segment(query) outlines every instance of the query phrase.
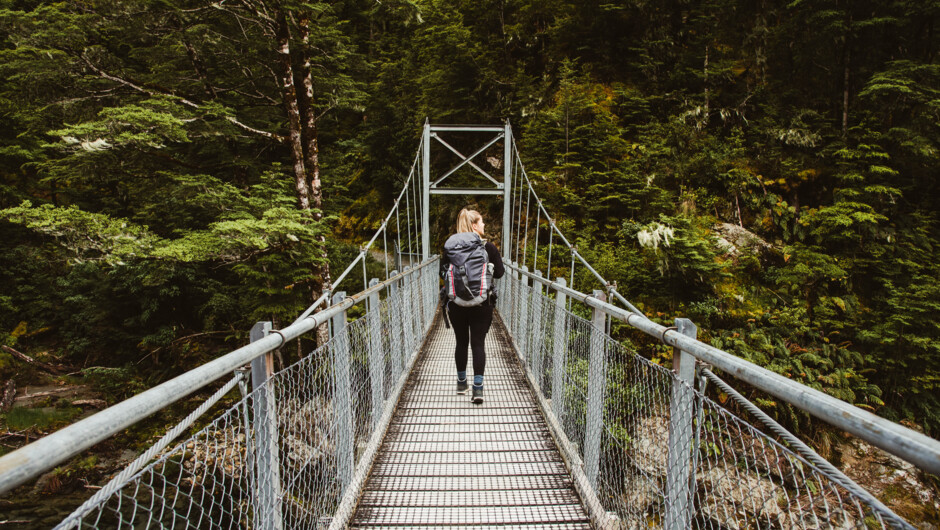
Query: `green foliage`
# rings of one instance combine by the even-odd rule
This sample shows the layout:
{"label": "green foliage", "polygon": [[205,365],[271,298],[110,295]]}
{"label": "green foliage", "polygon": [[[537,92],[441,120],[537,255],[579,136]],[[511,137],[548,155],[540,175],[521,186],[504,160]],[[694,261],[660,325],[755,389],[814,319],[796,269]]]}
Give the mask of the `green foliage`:
{"label": "green foliage", "polygon": [[147,388],[143,381],[137,377],[129,366],[112,368],[108,367],[97,366],[83,369],[81,373],[83,377],[96,391],[101,393],[108,403],[115,403],[127,398]]}
{"label": "green foliage", "polygon": [[[0,12],[0,341],[11,341],[19,323],[51,330],[44,336],[15,338],[26,345],[44,341],[80,365],[159,366],[158,378],[213,354],[185,338],[203,333],[234,337],[256,320],[288,321],[312,301],[318,267],[327,260],[334,277],[360,252],[358,246],[377,227],[411,166],[420,123],[512,122],[528,173],[554,220],[584,256],[629,299],[659,321],[689,315],[713,344],[890,418],[913,420],[935,435],[940,427],[940,329],[937,322],[940,189],[933,170],[940,164],[940,76],[928,21],[936,14],[935,2],[802,0],[747,3],[713,0],[697,3],[424,0],[380,2],[344,0],[330,3],[284,2],[295,44],[301,18],[310,20],[310,37],[298,46],[310,57],[323,191],[322,212],[298,210],[288,133],[269,22],[246,3],[224,3],[207,10],[200,3],[91,3],[1,2]],[[547,220],[527,237],[527,263],[548,264]],[[571,257],[555,240],[549,276],[569,278]],[[449,230],[454,203],[435,199],[434,233]],[[603,288],[588,271],[576,267],[574,282],[579,291]],[[767,401],[777,415],[795,425],[806,420],[792,410]],[[358,269],[339,288],[353,293],[362,287]],[[368,259],[366,277],[383,276],[385,264]]]}
{"label": "green foliage", "polygon": [[51,407],[40,408],[15,407],[2,416],[4,424],[11,431],[21,431],[32,430],[36,432],[44,432],[67,425],[83,413],[80,407],[55,408]]}

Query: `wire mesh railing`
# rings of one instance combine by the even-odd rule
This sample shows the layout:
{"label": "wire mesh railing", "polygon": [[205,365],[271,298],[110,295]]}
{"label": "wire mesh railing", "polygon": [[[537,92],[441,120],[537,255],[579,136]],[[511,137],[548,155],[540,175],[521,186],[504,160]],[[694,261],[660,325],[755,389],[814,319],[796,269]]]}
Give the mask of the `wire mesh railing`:
{"label": "wire mesh railing", "polygon": [[[704,395],[706,381],[699,362],[677,350],[672,371],[641,357],[605,333],[608,316],[594,304],[592,321],[577,315],[567,308],[565,280],[559,280],[553,293],[540,280],[541,275],[520,275],[521,268],[510,267],[501,283],[498,309],[533,385],[543,397],[543,410],[550,415],[561,450],[569,452],[568,460],[587,506],[595,505],[593,517],[597,525],[633,528],[913,528],[866,492],[845,483],[845,476],[828,472]],[[682,319],[676,333],[694,336],[694,326]],[[595,290],[594,297],[603,302],[605,293]]]}
{"label": "wire mesh railing", "polygon": [[[105,527],[110,528],[328,528],[345,495],[355,496],[355,469],[368,466],[365,448],[381,440],[385,429],[379,420],[393,407],[407,369],[431,324],[438,294],[434,259],[360,300],[368,305],[365,315],[347,324],[345,311],[336,312],[329,341],[284,370],[271,374],[249,392],[242,380],[243,397],[195,434],[156,454],[133,475],[119,476],[64,520],[57,528]],[[340,293],[334,300],[341,303],[345,297]]]}

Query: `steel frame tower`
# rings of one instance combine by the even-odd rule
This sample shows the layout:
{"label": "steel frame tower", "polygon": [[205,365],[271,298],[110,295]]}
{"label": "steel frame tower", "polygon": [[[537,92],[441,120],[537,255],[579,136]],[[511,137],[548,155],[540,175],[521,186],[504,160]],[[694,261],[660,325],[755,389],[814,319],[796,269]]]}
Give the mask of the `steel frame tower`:
{"label": "steel frame tower", "polygon": [[[501,251],[505,252],[509,245],[510,223],[510,199],[513,159],[512,145],[513,139],[510,125],[508,119],[504,125],[433,125],[427,120],[424,126],[421,145],[422,151],[421,163],[422,175],[422,260],[430,258],[430,222],[429,203],[431,195],[501,195],[503,199],[503,210]],[[467,133],[494,133],[494,136],[481,147],[467,157],[439,136],[440,131],[454,134]],[[441,187],[440,184],[465,165],[472,167],[496,187],[461,188],[449,187]],[[459,157],[461,161],[441,176],[435,175],[435,180],[431,181],[430,154],[432,138]],[[504,142],[503,177],[502,183],[491,175],[479,165],[472,160],[501,140]]]}

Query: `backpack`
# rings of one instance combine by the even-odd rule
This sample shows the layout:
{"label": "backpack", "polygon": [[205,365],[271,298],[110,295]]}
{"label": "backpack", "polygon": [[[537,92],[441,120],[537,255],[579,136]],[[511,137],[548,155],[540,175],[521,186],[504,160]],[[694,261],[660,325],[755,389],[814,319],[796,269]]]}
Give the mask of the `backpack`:
{"label": "backpack", "polygon": [[493,288],[493,282],[492,273],[488,266],[488,256],[483,241],[477,234],[468,232],[455,234],[448,238],[444,245],[444,255],[449,262],[444,273],[444,290],[447,299],[462,307],[472,307],[482,305],[489,297]]}

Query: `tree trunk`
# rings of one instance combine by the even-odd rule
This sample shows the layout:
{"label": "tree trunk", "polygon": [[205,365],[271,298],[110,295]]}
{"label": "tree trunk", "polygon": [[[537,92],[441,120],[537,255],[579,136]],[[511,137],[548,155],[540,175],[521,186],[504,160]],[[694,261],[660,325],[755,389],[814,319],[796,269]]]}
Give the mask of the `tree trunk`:
{"label": "tree trunk", "polygon": [[[303,44],[302,55],[303,60],[302,81],[305,89],[300,93],[303,128],[303,151],[307,181],[311,191],[310,200],[311,209],[318,210],[322,209],[322,196],[320,176],[317,117],[315,113],[311,63],[309,57],[309,18],[303,14],[298,23]],[[314,211],[314,219],[319,221],[322,217],[322,212]]]}
{"label": "tree trunk", "polygon": [[302,127],[300,113],[292,68],[289,43],[290,39],[286,16],[282,9],[278,9],[276,16],[276,27],[277,49],[280,68],[280,79],[282,86],[282,96],[290,124],[289,141],[293,163],[293,170],[299,207],[303,210],[310,210],[309,189],[307,185],[303,151],[301,131]]}
{"label": "tree trunk", "polygon": [[842,133],[843,139],[847,134],[847,130],[849,111],[849,92],[850,70],[850,52],[848,43],[846,43],[844,55],[844,82],[842,108]]}
{"label": "tree trunk", "polygon": [[[318,221],[322,219],[322,188],[320,172],[317,118],[316,114],[312,73],[309,51],[310,21],[307,15],[303,14],[300,18],[298,24],[303,45],[301,50],[303,59],[302,78],[304,89],[301,94],[302,102],[301,108],[303,113],[303,135],[304,159],[307,177],[311,192],[311,203],[314,219]],[[314,288],[312,295],[314,302],[322,294],[332,289],[330,267],[325,242],[325,236],[320,235],[317,239],[321,246],[322,263],[316,272],[320,276],[321,282],[319,289]],[[328,339],[328,325],[322,325],[317,332],[318,345],[324,344]],[[324,306],[330,305],[328,300]]]}
{"label": "tree trunk", "polygon": [[709,73],[708,69],[709,63],[709,51],[707,43],[705,47],[704,66],[703,68],[704,72],[704,116],[703,123],[707,126],[709,119],[710,108],[709,91]]}
{"label": "tree trunk", "polygon": [[3,387],[2,394],[0,394],[0,411],[5,412],[9,411],[14,401],[16,392],[15,384],[13,379],[11,379],[6,381]]}

